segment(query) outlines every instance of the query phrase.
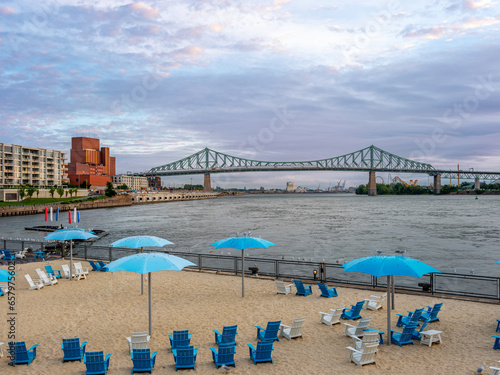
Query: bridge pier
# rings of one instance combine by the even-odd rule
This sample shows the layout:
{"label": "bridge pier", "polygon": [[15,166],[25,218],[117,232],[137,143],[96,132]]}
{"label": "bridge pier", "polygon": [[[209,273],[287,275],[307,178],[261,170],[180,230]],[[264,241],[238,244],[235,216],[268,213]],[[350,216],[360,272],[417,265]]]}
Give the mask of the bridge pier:
{"label": "bridge pier", "polygon": [[475,189],[478,190],[480,189],[480,180],[479,178],[475,178]]}
{"label": "bridge pier", "polygon": [[439,194],[440,194],[441,190],[441,176],[440,174],[436,174],[435,176],[434,174],[434,193]]}
{"label": "bridge pier", "polygon": [[368,192],[368,196],[375,196],[377,195],[376,180],[375,171],[370,171],[369,173]]}
{"label": "bridge pier", "polygon": [[204,190],[205,192],[209,192],[212,191],[211,188],[211,182],[210,175],[209,173],[205,173],[204,176]]}

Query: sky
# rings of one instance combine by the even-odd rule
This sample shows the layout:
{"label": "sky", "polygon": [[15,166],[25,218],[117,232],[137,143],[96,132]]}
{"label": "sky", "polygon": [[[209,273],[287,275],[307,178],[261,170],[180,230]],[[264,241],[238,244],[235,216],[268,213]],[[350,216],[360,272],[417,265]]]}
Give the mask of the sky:
{"label": "sky", "polygon": [[[206,147],[234,156],[264,161],[294,161],[315,160],[342,155],[373,145],[397,155],[431,164],[437,168],[500,171],[499,129],[500,109],[500,5],[494,0],[404,1],[248,0],[90,1],[1,1],[0,8],[0,142],[69,151],[72,136],[98,137],[117,159],[117,173],[140,172],[184,158]],[[367,182],[367,174],[335,172],[213,174],[214,186],[285,187],[287,180],[301,186],[335,185],[345,179],[348,187]],[[168,178],[168,183],[202,183],[203,175]],[[402,179],[417,178],[427,185],[427,175],[400,175]]]}

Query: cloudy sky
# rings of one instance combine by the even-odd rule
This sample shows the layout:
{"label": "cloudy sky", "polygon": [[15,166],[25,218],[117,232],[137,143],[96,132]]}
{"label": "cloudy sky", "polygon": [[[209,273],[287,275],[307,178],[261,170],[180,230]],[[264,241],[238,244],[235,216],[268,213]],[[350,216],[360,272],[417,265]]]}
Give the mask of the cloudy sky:
{"label": "cloudy sky", "polygon": [[[72,136],[95,136],[117,156],[117,172],[143,171],[187,156],[205,147],[233,155],[259,160],[282,161],[316,160],[345,154],[373,144],[395,154],[433,164],[437,168],[473,168],[485,170],[500,170],[499,129],[500,107],[500,6],[496,0],[347,1],[305,0],[182,0],[134,2],[113,0],[0,1],[0,6],[0,142],[69,151]],[[288,180],[298,185],[312,186],[334,184],[340,179],[348,179],[347,186],[365,182],[367,176],[350,173],[304,173],[213,175],[219,185],[283,187]],[[191,176],[169,180],[190,183]],[[202,182],[202,176],[192,176],[193,182]]]}

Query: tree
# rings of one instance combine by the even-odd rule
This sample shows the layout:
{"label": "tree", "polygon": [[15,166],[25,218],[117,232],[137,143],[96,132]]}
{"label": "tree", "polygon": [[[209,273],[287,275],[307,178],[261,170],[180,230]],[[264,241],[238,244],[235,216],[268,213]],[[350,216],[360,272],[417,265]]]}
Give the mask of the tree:
{"label": "tree", "polygon": [[66,189],[65,191],[66,199],[69,193],[69,189]]}
{"label": "tree", "polygon": [[37,189],[32,186],[29,186],[27,189],[27,196],[28,194],[29,198],[32,198],[33,194],[35,193]]}
{"label": "tree", "polygon": [[56,191],[57,193],[60,197],[61,199],[62,197],[63,196],[65,191],[64,190],[63,188],[57,188]]}
{"label": "tree", "polygon": [[39,195],[40,191],[37,187],[35,190],[36,195],[37,193],[37,198],[39,198]]}
{"label": "tree", "polygon": [[19,196],[21,201],[22,200],[23,200],[26,193],[26,191],[24,187],[20,187],[18,190]]}
{"label": "tree", "polygon": [[105,195],[109,197],[112,197],[116,195],[116,191],[114,190],[113,185],[112,183],[108,181],[106,185]]}
{"label": "tree", "polygon": [[53,185],[51,188],[50,186],[49,193],[50,194],[52,199],[54,198],[54,194],[56,191],[56,189]]}

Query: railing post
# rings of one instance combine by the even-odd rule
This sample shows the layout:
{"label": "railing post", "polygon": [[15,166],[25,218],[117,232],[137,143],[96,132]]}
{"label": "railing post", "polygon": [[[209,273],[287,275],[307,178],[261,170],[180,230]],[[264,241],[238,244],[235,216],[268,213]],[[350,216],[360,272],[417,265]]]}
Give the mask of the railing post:
{"label": "railing post", "polygon": [[497,296],[499,300],[500,303],[500,278],[497,278]]}
{"label": "railing post", "polygon": [[87,244],[85,244],[84,247],[84,259],[86,260],[88,259],[87,250]]}
{"label": "railing post", "polygon": [[434,290],[435,274],[433,273],[431,273],[430,278],[431,290],[431,294],[434,295]]}
{"label": "railing post", "polygon": [[238,258],[236,257],[234,257],[234,271],[236,275],[238,272]]}
{"label": "railing post", "polygon": [[112,262],[112,246],[109,246],[109,262]]}
{"label": "railing post", "polygon": [[25,250],[24,249],[24,240],[22,240],[21,243],[21,251]]}
{"label": "railing post", "polygon": [[274,264],[275,263],[274,267],[275,269],[274,268],[275,278],[278,279],[279,277],[279,262],[280,264],[279,260],[275,260]]}
{"label": "railing post", "polygon": [[7,241],[5,238],[3,242],[4,242],[3,250],[7,250],[7,244],[6,246]]}
{"label": "railing post", "polygon": [[199,271],[203,270],[202,269],[202,254],[198,254],[198,263]]}

